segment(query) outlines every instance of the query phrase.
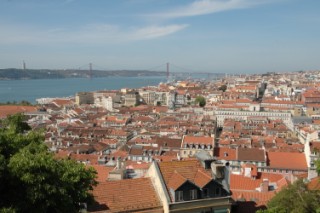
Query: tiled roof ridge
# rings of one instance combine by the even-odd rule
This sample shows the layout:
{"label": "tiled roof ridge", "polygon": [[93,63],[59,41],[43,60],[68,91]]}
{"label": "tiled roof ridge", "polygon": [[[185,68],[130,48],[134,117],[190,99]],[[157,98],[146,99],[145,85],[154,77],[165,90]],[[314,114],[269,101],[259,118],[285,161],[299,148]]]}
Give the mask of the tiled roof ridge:
{"label": "tiled roof ridge", "polygon": [[188,181],[191,181],[189,180],[181,174],[175,170],[174,171],[170,178],[168,182],[168,187],[173,189],[175,190],[181,186],[183,184]]}
{"label": "tiled roof ridge", "polygon": [[210,182],[213,178],[199,168],[198,169],[195,173],[195,174],[194,178],[192,182],[199,187],[202,188]]}
{"label": "tiled roof ridge", "polygon": [[196,174],[199,173],[200,173],[206,176],[211,179],[213,178],[210,176],[201,169],[199,167],[196,173]]}

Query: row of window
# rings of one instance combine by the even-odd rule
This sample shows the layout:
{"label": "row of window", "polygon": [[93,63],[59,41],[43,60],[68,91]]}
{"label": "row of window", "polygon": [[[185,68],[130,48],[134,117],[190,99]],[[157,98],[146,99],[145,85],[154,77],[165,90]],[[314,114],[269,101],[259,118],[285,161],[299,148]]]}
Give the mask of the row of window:
{"label": "row of window", "polygon": [[276,117],[290,117],[290,114],[289,113],[283,114],[285,113],[269,113],[253,112],[235,112],[237,113],[233,112],[222,112],[224,113],[219,113],[220,117],[221,115],[225,115],[242,116],[259,116]]}
{"label": "row of window", "polygon": [[[198,199],[198,190],[196,189],[191,189],[193,190],[185,191],[176,191],[175,194],[175,201],[178,202],[184,201],[184,193],[189,193],[189,199],[186,200],[193,200]],[[203,198],[207,198],[210,197],[209,190],[208,188],[203,188],[202,191],[202,196]],[[218,186],[216,189],[215,187],[215,196],[220,196],[221,194],[221,190]]]}

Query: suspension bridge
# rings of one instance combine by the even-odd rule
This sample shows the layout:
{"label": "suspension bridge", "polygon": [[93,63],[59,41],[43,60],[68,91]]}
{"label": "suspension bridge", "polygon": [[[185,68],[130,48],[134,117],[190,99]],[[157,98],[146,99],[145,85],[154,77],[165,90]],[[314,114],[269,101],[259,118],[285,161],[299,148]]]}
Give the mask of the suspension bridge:
{"label": "suspension bridge", "polygon": [[[163,72],[166,76],[167,80],[172,79],[181,79],[194,78],[215,79],[220,79],[224,77],[225,77],[225,73],[211,72],[204,72],[200,70],[185,67],[171,63],[167,62],[159,65],[147,68],[139,69],[137,69],[142,71],[157,72]],[[88,63],[78,67],[77,70],[81,70],[89,72],[88,73],[89,78],[93,78],[93,71],[111,71],[110,69],[105,68],[101,66],[92,63]],[[117,70],[112,70],[112,71],[116,71]]]}

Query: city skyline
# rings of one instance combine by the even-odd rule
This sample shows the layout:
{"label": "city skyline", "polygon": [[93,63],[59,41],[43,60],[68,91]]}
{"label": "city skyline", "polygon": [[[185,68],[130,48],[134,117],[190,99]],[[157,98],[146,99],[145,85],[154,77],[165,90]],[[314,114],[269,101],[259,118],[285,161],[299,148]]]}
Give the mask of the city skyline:
{"label": "city skyline", "polygon": [[319,38],[320,30],[318,26],[320,22],[320,16],[317,11],[320,3],[315,1],[289,0],[272,1],[258,0],[199,0],[177,1],[133,0],[111,1],[62,0],[48,1],[31,0],[27,1],[10,0],[1,2],[0,13],[0,46],[2,50],[0,54],[0,68],[21,68],[24,60],[29,68],[36,68],[63,69],[76,68],[91,62],[107,69],[148,69],[169,61],[197,72],[256,73],[271,71],[291,71],[320,69],[319,62],[317,58],[317,51],[320,47]]}

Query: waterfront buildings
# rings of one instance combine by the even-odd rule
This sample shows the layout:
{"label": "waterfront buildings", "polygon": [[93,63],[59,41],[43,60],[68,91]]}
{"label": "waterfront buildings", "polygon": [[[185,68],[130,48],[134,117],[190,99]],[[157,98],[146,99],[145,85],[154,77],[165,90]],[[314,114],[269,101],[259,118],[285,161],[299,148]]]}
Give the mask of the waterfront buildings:
{"label": "waterfront buildings", "polygon": [[[265,207],[266,203],[283,187],[299,178],[303,178],[307,181],[317,177],[315,161],[319,158],[320,103],[318,99],[320,80],[320,72],[301,73],[291,73],[228,77],[216,82],[206,81],[189,81],[161,84],[157,87],[148,87],[137,89],[123,89],[119,91],[102,91],[77,93],[74,99],[54,99],[42,102],[41,113],[19,110],[27,115],[29,124],[34,128],[45,127],[45,142],[51,151],[59,158],[67,157],[93,167],[97,170],[100,184],[92,191],[101,208],[108,207],[111,212],[127,211],[162,212],[227,212],[231,210],[243,211],[243,207],[250,203],[253,209],[244,211],[249,212]],[[206,98],[206,106],[200,107],[194,101],[199,96]],[[149,198],[137,201],[136,205],[132,200],[135,196]],[[128,203],[121,209],[117,202],[121,203],[127,199]],[[146,187],[146,195],[139,187]],[[131,193],[120,193],[127,189]],[[3,116],[10,112],[7,108]],[[99,208],[91,208],[93,212]],[[308,79],[312,75],[312,82]],[[16,112],[12,106],[12,112]]]}

